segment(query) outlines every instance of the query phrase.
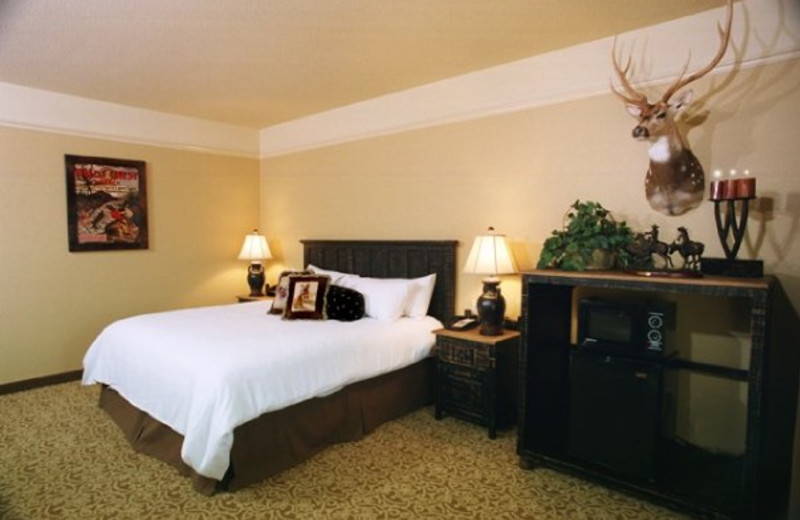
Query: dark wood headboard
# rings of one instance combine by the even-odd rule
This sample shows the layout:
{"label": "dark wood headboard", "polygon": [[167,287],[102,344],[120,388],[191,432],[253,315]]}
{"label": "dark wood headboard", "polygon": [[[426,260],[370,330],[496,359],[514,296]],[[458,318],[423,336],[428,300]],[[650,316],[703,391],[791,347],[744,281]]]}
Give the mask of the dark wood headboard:
{"label": "dark wood headboard", "polygon": [[456,247],[458,241],[389,241],[367,240],[301,240],[304,250],[304,267],[311,263],[321,268],[379,278],[416,278],[433,273],[437,274],[436,284],[428,313],[445,323],[455,314]]}

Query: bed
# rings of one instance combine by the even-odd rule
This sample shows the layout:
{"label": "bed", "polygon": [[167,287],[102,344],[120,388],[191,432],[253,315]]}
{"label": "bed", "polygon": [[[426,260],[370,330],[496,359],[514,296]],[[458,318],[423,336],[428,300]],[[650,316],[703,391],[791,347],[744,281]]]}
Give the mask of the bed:
{"label": "bed", "polygon": [[[211,425],[192,420],[174,429],[155,417],[165,417],[160,409],[147,413],[141,394],[114,382],[110,384],[94,374],[100,373],[93,364],[84,373],[84,383],[101,383],[100,405],[120,428],[134,449],[169,463],[191,479],[196,491],[208,495],[223,490],[234,491],[301,463],[331,444],[358,440],[382,424],[430,403],[434,394],[434,368],[429,349],[424,355],[416,354],[390,370],[334,387],[320,394],[281,408],[271,409],[242,423],[231,417],[232,433],[218,437],[231,439],[222,459],[216,458],[216,470],[209,472],[202,450],[198,458],[186,449],[218,428],[218,419]],[[437,274],[425,324],[429,328],[444,322],[455,313],[455,241],[371,241],[303,240],[304,266],[312,264],[323,270],[357,274],[369,278],[413,279]],[[174,312],[180,318],[211,313],[244,329],[254,317],[265,318],[267,306],[262,302]],[[341,335],[357,327],[365,327],[370,341],[388,343],[396,340],[370,328],[372,319],[340,326]],[[166,380],[161,388],[157,376],[141,371],[142,387],[156,396],[171,391]],[[229,359],[248,355],[247,347],[221,338],[226,344],[219,347]],[[208,394],[221,401],[230,400],[227,390],[214,387],[210,390],[195,388],[191,397]],[[214,348],[207,338],[215,332],[192,326],[205,336],[186,342],[195,343],[198,350]],[[257,377],[258,385],[241,394],[252,400],[267,399],[268,394]],[[186,372],[175,378],[178,383],[192,377],[192,362],[179,365]],[[326,373],[313,358],[302,364],[309,372]],[[115,364],[135,370],[148,370],[131,362],[131,358]],[[380,350],[366,346],[359,358],[370,358],[369,353]],[[171,342],[176,330],[165,328],[164,336]],[[411,336],[413,331],[398,329],[399,336]],[[280,331],[269,329],[274,341],[280,337]],[[276,321],[274,327],[288,327],[294,325]],[[223,373],[227,365],[220,360],[219,369]],[[398,320],[396,327],[404,327],[404,320]],[[143,342],[141,350],[146,351],[148,342]],[[175,405],[176,415],[183,407]],[[147,319],[160,319],[160,314]]]}

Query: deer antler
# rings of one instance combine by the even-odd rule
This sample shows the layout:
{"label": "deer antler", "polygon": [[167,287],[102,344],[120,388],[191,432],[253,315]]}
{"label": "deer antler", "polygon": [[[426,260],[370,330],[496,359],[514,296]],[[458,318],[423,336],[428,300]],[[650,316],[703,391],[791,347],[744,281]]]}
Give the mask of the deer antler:
{"label": "deer antler", "polygon": [[720,45],[716,54],[709,64],[688,76],[684,77],[689,65],[689,59],[688,59],[681,73],[675,82],[669,87],[665,91],[661,99],[662,102],[667,103],[671,96],[675,94],[680,89],[705,75],[715,68],[724,55],[730,39],[732,23],[733,5],[733,0],[728,0],[727,19],[726,17],[725,28],[718,24],[717,29],[720,40]]}
{"label": "deer antler", "polygon": [[625,67],[621,67],[617,59],[616,44],[616,38],[615,36],[612,52],[612,59],[615,72],[620,83],[625,92],[624,94],[619,91],[611,83],[611,90],[627,104],[638,106],[644,108],[648,103],[646,95],[633,88],[627,76],[631,65],[631,57],[629,54]]}

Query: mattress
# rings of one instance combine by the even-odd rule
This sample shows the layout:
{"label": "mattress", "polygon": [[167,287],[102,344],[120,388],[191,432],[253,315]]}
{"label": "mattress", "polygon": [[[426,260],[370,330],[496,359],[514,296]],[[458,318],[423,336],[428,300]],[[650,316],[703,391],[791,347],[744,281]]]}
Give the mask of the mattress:
{"label": "mattress", "polygon": [[288,321],[267,313],[267,304],[261,301],[142,315],[113,322],[94,341],[84,359],[84,384],[102,383],[114,389],[130,403],[183,436],[181,459],[203,477],[221,480],[229,464],[234,428],[268,412],[281,409],[306,400],[331,394],[349,384],[403,368],[430,356],[435,340],[432,331],[441,327],[441,322],[431,317],[401,319],[388,321],[366,318],[353,322],[326,320]]}

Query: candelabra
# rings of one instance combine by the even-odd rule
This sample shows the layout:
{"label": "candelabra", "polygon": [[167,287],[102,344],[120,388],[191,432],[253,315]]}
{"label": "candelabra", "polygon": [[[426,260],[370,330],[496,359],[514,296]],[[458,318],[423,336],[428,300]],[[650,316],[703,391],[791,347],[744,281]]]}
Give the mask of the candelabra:
{"label": "candelabra", "polygon": [[719,170],[715,172],[715,180],[710,183],[710,199],[714,204],[715,222],[719,239],[726,257],[726,260],[703,258],[703,272],[710,274],[718,274],[745,277],[758,277],[763,276],[763,262],[758,260],[735,260],[745,235],[748,221],[750,202],[756,198],[756,179],[750,176],[746,170],[743,176],[736,178],[736,172],[732,170],[730,179],[721,179]]}
{"label": "candelabra", "polygon": [[[740,211],[737,220],[736,200],[718,201],[714,201],[715,205],[715,221],[719,238],[727,259],[731,261],[735,260],[744,237],[748,219],[749,211],[749,203],[751,199],[741,199]],[[730,235],[733,234],[733,241],[730,245]]]}

